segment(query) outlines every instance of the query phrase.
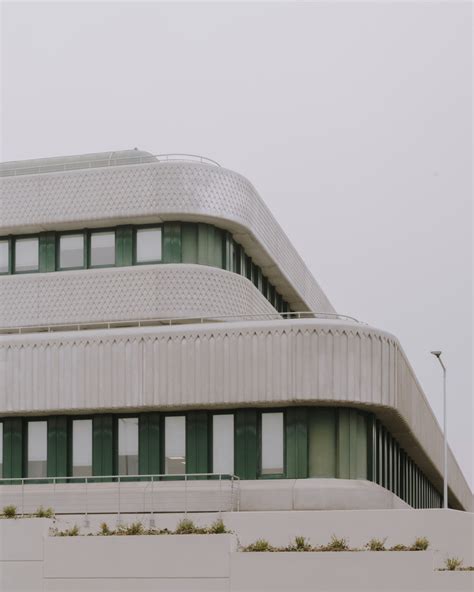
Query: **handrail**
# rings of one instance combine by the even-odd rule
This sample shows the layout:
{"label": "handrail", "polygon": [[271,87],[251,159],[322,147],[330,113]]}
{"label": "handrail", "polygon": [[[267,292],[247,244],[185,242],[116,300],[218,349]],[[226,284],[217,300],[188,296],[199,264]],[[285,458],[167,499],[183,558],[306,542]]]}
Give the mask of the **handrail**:
{"label": "handrail", "polygon": [[172,326],[180,324],[201,324],[218,321],[234,321],[241,320],[252,321],[275,320],[298,320],[311,318],[324,319],[346,320],[360,324],[367,324],[351,316],[335,313],[307,311],[290,311],[292,312],[231,315],[209,315],[205,317],[163,317],[125,321],[121,320],[81,323],[61,323],[46,325],[38,325],[14,327],[0,327],[0,334],[17,334],[68,331],[80,331],[85,330],[156,326]]}
{"label": "handrail", "polygon": [[158,155],[120,156],[114,158],[111,153],[110,157],[98,159],[70,161],[37,165],[28,164],[28,161],[23,161],[25,164],[18,164],[11,168],[0,169],[0,176],[13,176],[31,174],[37,174],[51,172],[58,172],[72,170],[80,170],[93,168],[97,168],[138,164],[147,164],[168,162],[172,161],[191,162],[197,162],[220,167],[221,165],[212,159],[200,155],[181,153],[159,154]]}
{"label": "handrail", "polygon": [[[154,514],[160,511],[169,511],[166,500],[163,506],[163,490],[162,486],[164,482],[178,484],[183,491],[184,500],[182,504],[173,493],[173,499],[177,504],[175,511],[187,513],[196,510],[196,501],[189,496],[207,496],[209,492],[197,490],[189,485],[190,481],[202,482],[203,477],[209,479],[207,483],[216,485],[210,491],[215,497],[207,500],[209,511],[217,511],[221,514],[225,509],[224,491],[222,485],[223,480],[229,483],[226,495],[230,496],[226,507],[232,511],[240,509],[240,478],[230,473],[203,473],[124,475],[66,476],[44,477],[8,477],[0,478],[0,486],[5,485],[2,496],[18,503],[21,516],[31,514],[37,506],[39,495],[41,503],[51,506],[56,514],[84,514],[84,526],[90,527],[89,514],[100,512],[97,507],[97,495],[107,494],[107,513],[117,514],[117,523],[120,524],[122,514],[131,512],[128,489],[122,490],[124,483],[137,485],[144,484],[144,490],[131,489],[137,499],[132,500],[133,512],[150,513],[150,528],[155,526]],[[74,491],[67,488],[75,482],[82,487]],[[91,487],[91,485],[105,484],[109,486],[105,489]],[[115,495],[110,496],[110,485],[114,490]],[[46,486],[40,490],[32,485]]]}
{"label": "handrail", "polygon": [[0,478],[0,485],[6,483],[10,485],[13,481],[21,483],[28,482],[33,482],[36,484],[54,484],[58,483],[63,484],[70,481],[74,481],[94,483],[101,480],[108,480],[112,483],[120,481],[125,482],[135,479],[142,481],[148,479],[161,479],[166,478],[167,481],[181,481],[185,478],[192,480],[195,477],[215,477],[224,478],[224,480],[239,481],[239,477],[230,473],[220,473],[209,472],[205,473],[193,473],[171,474],[167,473],[157,474],[125,474],[103,475],[77,476],[34,477],[6,477]]}

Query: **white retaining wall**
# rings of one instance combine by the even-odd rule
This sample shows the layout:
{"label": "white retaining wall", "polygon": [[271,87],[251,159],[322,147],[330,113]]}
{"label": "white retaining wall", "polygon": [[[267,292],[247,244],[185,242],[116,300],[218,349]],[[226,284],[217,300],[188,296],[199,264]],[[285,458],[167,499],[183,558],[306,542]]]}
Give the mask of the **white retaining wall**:
{"label": "white retaining wall", "polygon": [[[470,591],[474,582],[472,572],[451,573],[435,571],[437,551],[414,552],[268,553],[245,553],[236,551],[236,535],[208,535],[101,537],[49,537],[46,532],[53,521],[44,519],[19,519],[15,520],[0,520],[0,591],[7,592],[15,590],[96,591],[113,590],[134,591],[143,590],[272,591],[324,590],[337,592],[345,590],[375,591]],[[319,515],[332,514],[339,521],[337,514],[346,514],[347,529],[370,523],[362,511],[357,526],[351,512],[312,513],[304,512],[280,513],[283,522],[268,512],[252,515],[251,525],[262,529],[277,524],[277,530],[284,525],[286,536],[292,529],[311,524],[321,526]],[[467,523],[460,530],[456,515],[466,518],[469,514],[447,511],[413,511],[406,512],[382,512],[379,517],[386,521],[390,513],[392,528],[402,514],[406,516],[433,512],[431,524],[439,528],[447,527],[445,540],[458,535]],[[249,518],[250,514],[224,515],[226,522],[243,517]],[[293,518],[301,522],[288,528]],[[240,526],[250,534],[249,524]],[[376,530],[377,520],[371,525]],[[265,517],[268,523],[260,522]]]}

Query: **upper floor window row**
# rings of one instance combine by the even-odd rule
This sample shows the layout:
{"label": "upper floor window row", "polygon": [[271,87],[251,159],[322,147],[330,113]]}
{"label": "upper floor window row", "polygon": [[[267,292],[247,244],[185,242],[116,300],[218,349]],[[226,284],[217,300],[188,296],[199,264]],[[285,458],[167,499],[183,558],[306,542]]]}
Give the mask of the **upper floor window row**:
{"label": "upper floor window row", "polygon": [[161,224],[137,226],[130,225],[99,229],[85,229],[62,232],[45,232],[38,235],[0,237],[0,274],[12,274],[65,271],[78,269],[165,263],[186,263],[213,266],[242,275],[252,282],[277,311],[283,313],[291,312],[289,305],[259,267],[228,231],[206,223],[182,222],[166,222]]}
{"label": "upper floor window row", "polygon": [[[52,271],[47,264],[49,258],[54,261],[54,270],[66,270],[114,266],[116,262],[116,230],[78,231],[59,233],[56,240],[52,245],[53,253],[48,241],[40,244],[39,236],[19,237],[0,239],[0,274],[17,273],[28,273],[40,271]],[[161,227],[146,227],[135,229],[133,245],[135,264],[156,263],[162,260],[162,234]],[[45,263],[45,269],[41,269],[41,262]],[[45,252],[40,254],[41,250]]]}

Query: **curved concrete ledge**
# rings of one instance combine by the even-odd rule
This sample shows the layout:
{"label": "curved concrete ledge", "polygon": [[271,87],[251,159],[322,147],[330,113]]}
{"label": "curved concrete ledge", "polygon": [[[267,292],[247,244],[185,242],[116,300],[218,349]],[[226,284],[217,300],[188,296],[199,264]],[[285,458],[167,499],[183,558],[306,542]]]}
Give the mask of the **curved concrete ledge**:
{"label": "curved concrete ledge", "polygon": [[44,325],[115,321],[129,321],[162,318],[193,317],[215,318],[219,316],[275,314],[275,309],[248,279],[231,272],[201,265],[179,264],[154,265],[72,271],[40,274],[29,274],[0,277],[0,327],[22,327]]}
{"label": "curved concrete ledge", "polygon": [[351,510],[374,509],[410,509],[410,506],[390,491],[372,482],[360,480],[320,478],[314,479],[291,479],[240,481],[240,511],[283,510]]}
{"label": "curved concrete ledge", "polygon": [[211,222],[230,230],[295,310],[311,310],[319,312],[334,312],[334,309],[279,225],[250,182],[239,174],[226,169],[197,163],[180,162],[176,163],[155,163],[19,176],[0,178],[0,234],[34,232],[84,227],[110,226],[122,223],[137,223],[172,220],[195,220]]}

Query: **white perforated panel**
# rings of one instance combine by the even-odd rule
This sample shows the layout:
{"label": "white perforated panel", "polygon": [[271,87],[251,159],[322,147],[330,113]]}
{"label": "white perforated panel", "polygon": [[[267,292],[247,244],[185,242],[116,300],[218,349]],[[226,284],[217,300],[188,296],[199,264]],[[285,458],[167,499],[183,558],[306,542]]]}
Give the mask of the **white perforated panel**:
{"label": "white perforated panel", "polygon": [[268,314],[277,312],[251,282],[242,276],[226,271],[201,265],[172,264],[142,266],[6,276],[2,277],[0,283],[0,327],[112,321],[117,320],[124,321],[168,317],[207,317]]}
{"label": "white perforated panel", "polygon": [[263,258],[272,260],[283,291],[288,290],[293,293],[289,298],[297,308],[299,300],[306,309],[321,312],[334,312],[333,307],[272,215],[249,181],[237,173],[213,166],[181,162],[123,166],[1,178],[0,209],[0,233],[56,228],[65,224],[79,227],[88,223],[108,223],[112,220],[126,220],[164,215],[178,219],[190,215],[220,219],[224,228],[228,222],[234,230],[252,235]]}

